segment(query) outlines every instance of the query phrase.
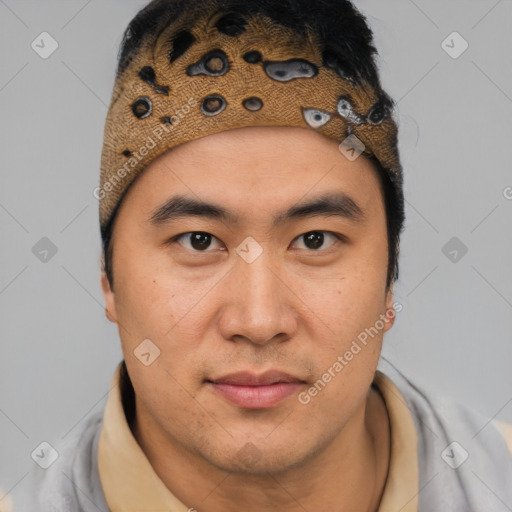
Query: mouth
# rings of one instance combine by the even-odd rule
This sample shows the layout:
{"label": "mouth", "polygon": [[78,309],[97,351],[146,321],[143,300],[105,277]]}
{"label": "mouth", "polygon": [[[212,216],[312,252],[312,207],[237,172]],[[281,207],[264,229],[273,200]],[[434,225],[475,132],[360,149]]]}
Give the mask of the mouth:
{"label": "mouth", "polygon": [[246,409],[262,409],[274,407],[286,398],[294,393],[305,384],[305,381],[286,373],[275,370],[272,370],[259,375],[248,372],[240,372],[205,381],[213,390],[238,407]]}

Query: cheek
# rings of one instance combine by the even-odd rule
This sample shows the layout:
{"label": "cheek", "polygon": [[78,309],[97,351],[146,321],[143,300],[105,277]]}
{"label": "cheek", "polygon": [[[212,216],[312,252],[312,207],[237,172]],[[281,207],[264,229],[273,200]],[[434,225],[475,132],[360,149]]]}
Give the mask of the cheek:
{"label": "cheek", "polygon": [[[330,329],[328,331],[332,337],[338,340],[338,345],[343,339],[345,344],[351,337],[355,337],[363,330],[372,326],[385,311],[386,305],[386,268],[384,263],[362,254],[354,254],[352,258],[347,259],[337,272],[330,275],[328,280],[323,280],[321,288],[315,280],[303,282],[302,286],[304,301],[312,306],[319,320],[323,321]],[[382,257],[380,251],[378,256]],[[316,290],[312,294],[311,290]]]}
{"label": "cheek", "polygon": [[120,323],[131,327],[128,332],[146,337],[161,337],[175,324],[173,309],[173,304],[176,298],[176,291],[162,285],[156,276],[152,275],[143,268],[140,273],[138,267],[131,271],[126,267],[127,273],[119,272],[116,276],[117,281],[116,294],[116,308]]}
{"label": "cheek", "polygon": [[385,311],[384,294],[372,278],[353,275],[337,283],[321,297],[322,303],[318,305],[322,322],[329,326],[328,339],[318,340],[313,352],[315,361],[315,381],[299,398],[300,403],[310,407],[309,411],[320,418],[330,414],[335,407],[349,416],[360,406],[372,381],[381,353],[384,323],[381,317]]}
{"label": "cheek", "polygon": [[[382,252],[376,249],[374,254],[362,253],[354,254],[353,258],[347,259],[346,264],[337,274],[333,275],[310,300],[318,319],[317,326],[327,325],[328,329],[322,329],[327,337],[320,339],[316,335],[315,358],[316,378],[321,381],[313,392],[320,396],[313,407],[323,407],[330,403],[337,403],[344,407],[350,403],[355,407],[370,384],[380,356],[385,323],[382,318],[386,310],[385,294],[386,262],[382,262]],[[311,283],[306,283],[303,289],[311,289]]]}
{"label": "cheek", "polygon": [[[133,243],[128,243],[124,240],[120,239],[115,247],[114,254],[115,286],[115,300],[120,339],[127,364],[133,359],[135,365],[144,366],[136,358],[134,352],[144,340],[148,339],[161,351],[165,353],[167,334],[176,322],[176,317],[172,306],[176,298],[177,291],[162,285],[162,280],[158,272],[158,267],[151,257]],[[154,368],[152,364],[148,369]]]}
{"label": "cheek", "polygon": [[[153,381],[168,382],[169,388],[158,386],[158,393],[165,389],[176,389],[176,385],[165,370],[167,370],[184,384],[190,381],[190,374],[197,368],[198,348],[205,337],[205,332],[211,319],[204,307],[205,293],[215,284],[216,280],[202,279],[195,282],[169,266],[165,261],[158,261],[161,256],[157,257],[133,250],[129,257],[120,258],[116,272],[116,307],[120,328],[120,337],[127,364],[131,360],[135,378],[149,395],[157,391],[151,389]],[[158,358],[149,367],[145,367],[136,357],[138,348],[148,338],[157,348]]]}
{"label": "cheek", "polygon": [[124,256],[119,256],[115,262],[117,301],[121,307],[121,311],[128,320],[132,318],[141,318],[146,326],[158,326],[162,323],[168,324],[168,329],[192,312],[208,290],[214,285],[219,276],[211,275],[198,275],[198,272],[188,273],[174,263],[165,248],[157,247],[145,241],[134,242],[124,241],[118,245],[123,249]]}
{"label": "cheek", "polygon": [[135,232],[130,236],[121,236],[116,242],[114,253],[114,258],[116,302],[120,313],[126,321],[142,320],[147,326],[154,325],[164,320],[171,325],[172,319],[167,317],[172,314],[173,306],[183,292],[170,278],[169,269],[165,267],[165,257],[161,249],[153,246],[141,233]]}

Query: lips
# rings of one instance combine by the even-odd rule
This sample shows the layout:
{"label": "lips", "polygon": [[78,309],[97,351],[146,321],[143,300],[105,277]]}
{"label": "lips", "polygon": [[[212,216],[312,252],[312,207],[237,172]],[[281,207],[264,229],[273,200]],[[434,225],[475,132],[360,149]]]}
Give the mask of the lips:
{"label": "lips", "polygon": [[287,373],[275,370],[271,370],[259,375],[248,372],[242,372],[230,374],[216,379],[212,379],[213,383],[234,385],[243,386],[263,386],[281,383],[301,382],[301,380],[288,374]]}
{"label": "lips", "polygon": [[206,381],[210,386],[225,399],[241,408],[248,409],[261,409],[273,407],[298,390],[306,382],[287,373],[275,370],[271,370],[259,375],[248,372],[243,372],[235,373]]}

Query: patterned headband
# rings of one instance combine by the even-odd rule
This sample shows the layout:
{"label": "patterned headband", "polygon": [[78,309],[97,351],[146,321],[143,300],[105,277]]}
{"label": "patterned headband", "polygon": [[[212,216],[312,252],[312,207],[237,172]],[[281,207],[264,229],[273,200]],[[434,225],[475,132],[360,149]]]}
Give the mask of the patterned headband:
{"label": "patterned headband", "polygon": [[[393,102],[383,90],[363,78],[333,52],[326,49],[326,44],[311,26],[300,32],[279,22],[263,13],[227,12],[221,8],[218,0],[203,0],[152,34],[146,34],[133,53],[121,60],[106,121],[101,164],[100,187],[94,191],[99,200],[101,233],[112,219],[130,184],[149,163],[171,148],[191,140],[231,129],[249,126],[292,126],[312,129],[345,145],[356,155],[374,156],[388,173],[396,188],[402,184],[402,171],[397,148],[397,127],[392,118]],[[131,35],[129,29],[125,35],[125,45],[129,46]]]}

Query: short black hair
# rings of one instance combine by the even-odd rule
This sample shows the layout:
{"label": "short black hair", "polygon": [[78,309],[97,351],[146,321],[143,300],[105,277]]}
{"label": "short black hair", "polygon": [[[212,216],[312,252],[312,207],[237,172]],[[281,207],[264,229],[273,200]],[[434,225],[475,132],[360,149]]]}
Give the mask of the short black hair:
{"label": "short black hair", "polygon": [[377,52],[373,42],[373,34],[364,17],[349,0],[168,0],[153,0],[137,14],[129,24],[124,34],[118,58],[117,76],[123,73],[148,37],[157,35],[186,12],[194,10],[203,11],[207,5],[215,5],[218,10],[237,14],[244,18],[259,14],[265,15],[281,25],[290,28],[302,36],[312,30],[319,35],[323,46],[323,65],[344,71],[358,83],[361,79],[367,82],[378,92],[383,94],[374,58]]}
{"label": "short black hair", "polygon": [[[204,8],[205,4],[214,4],[220,11],[238,14],[243,17],[259,14],[265,15],[278,23],[304,35],[311,30],[318,34],[322,43],[323,64],[340,74],[348,75],[357,83],[368,82],[379,96],[389,98],[382,89],[375,60],[377,51],[373,43],[373,34],[364,17],[349,0],[246,0],[153,0],[137,14],[129,24],[124,34],[118,57],[117,76],[121,75],[128,66],[147,38],[158,34],[187,11]],[[370,157],[377,170],[383,192],[387,219],[388,255],[387,288],[399,277],[399,244],[405,218],[403,193],[401,176],[391,178],[390,174],[375,157]],[[101,230],[103,250],[103,268],[112,289],[114,285],[113,260],[113,231],[115,220],[121,201],[119,201],[106,224]]]}

